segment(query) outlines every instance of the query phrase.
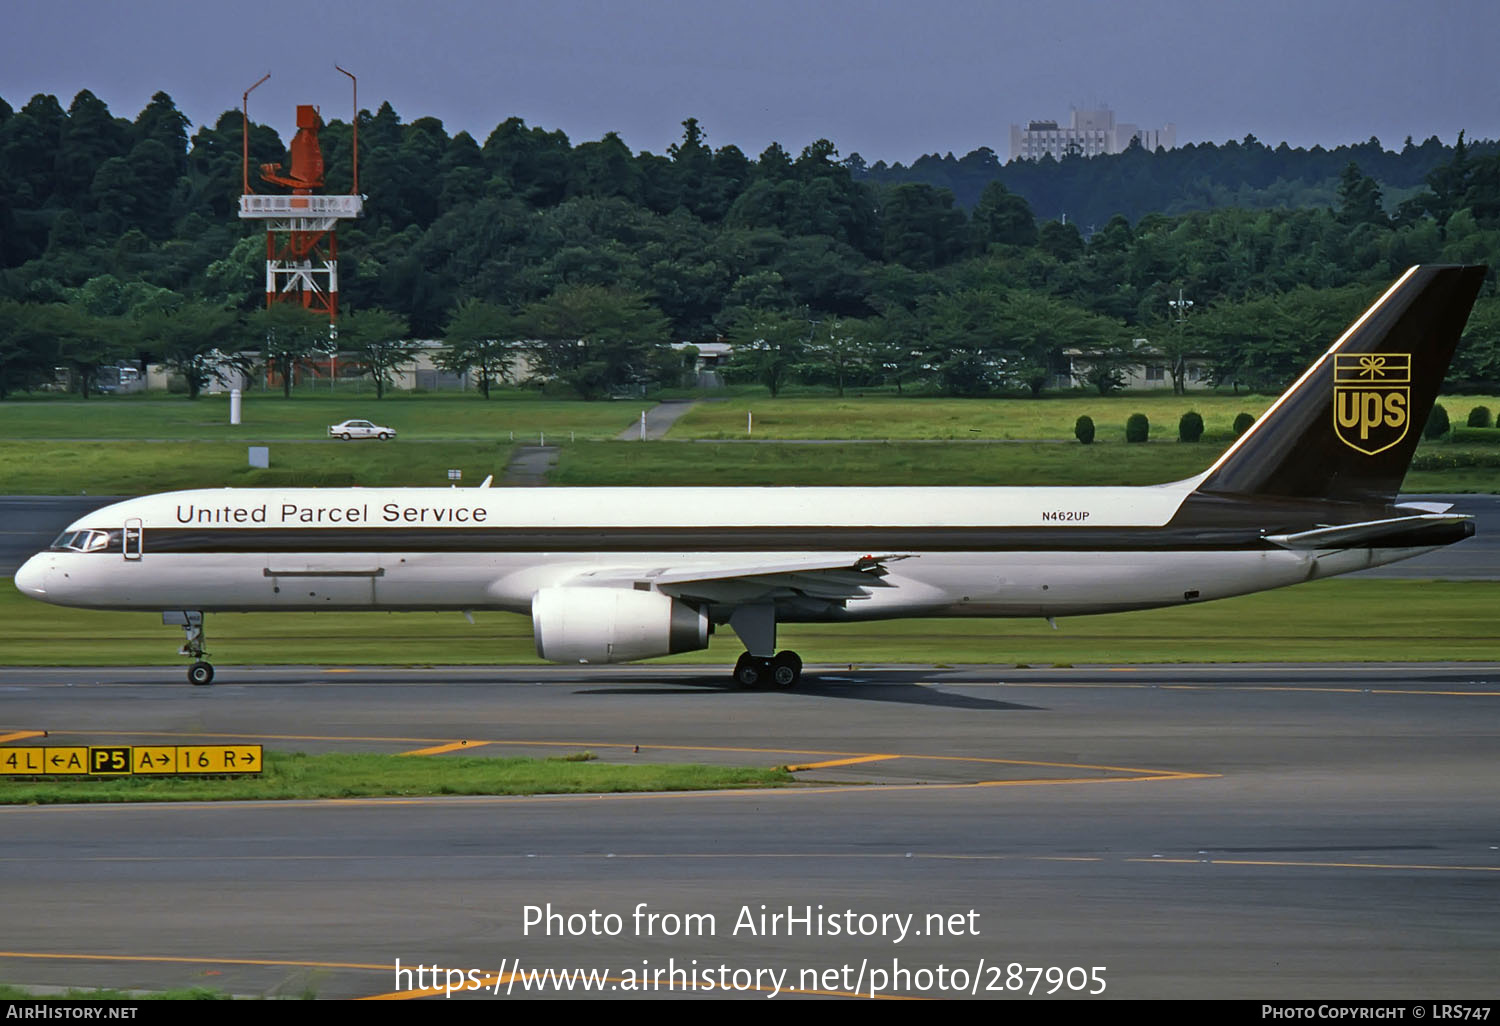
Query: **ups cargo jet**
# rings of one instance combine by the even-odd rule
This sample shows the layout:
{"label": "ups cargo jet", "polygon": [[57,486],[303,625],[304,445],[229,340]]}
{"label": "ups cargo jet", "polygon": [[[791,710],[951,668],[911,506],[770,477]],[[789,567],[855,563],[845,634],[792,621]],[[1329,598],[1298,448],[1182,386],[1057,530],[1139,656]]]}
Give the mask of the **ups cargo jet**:
{"label": "ups cargo jet", "polygon": [[612,663],[704,649],[714,628],[727,625],[746,646],[733,673],[738,686],[797,684],[801,658],[776,647],[777,624],[926,617],[1053,617],[1182,605],[1291,585],[1401,560],[1471,536],[1471,518],[1437,507],[1394,501],[1487,268],[1421,265],[1406,272],[1206,472],[1184,481],[1148,487],[823,487],[460,489],[375,488],[187,490],[131,499],[83,516],[15,575],[21,592],[56,605],[163,612],[164,622],[184,627],[191,683],[209,684],[214,670],[204,657],[204,612],[497,609],[531,614],[538,655],[564,663]]}

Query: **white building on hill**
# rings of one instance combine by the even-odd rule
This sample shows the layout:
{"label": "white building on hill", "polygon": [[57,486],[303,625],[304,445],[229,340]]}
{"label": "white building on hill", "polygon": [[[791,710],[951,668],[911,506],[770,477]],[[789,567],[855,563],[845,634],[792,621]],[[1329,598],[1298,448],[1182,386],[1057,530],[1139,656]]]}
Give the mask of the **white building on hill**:
{"label": "white building on hill", "polygon": [[1088,157],[1125,152],[1132,139],[1139,139],[1143,148],[1154,152],[1157,148],[1170,149],[1175,148],[1175,124],[1170,123],[1158,129],[1143,129],[1133,124],[1117,123],[1113,111],[1103,108],[1095,110],[1072,110],[1068,125],[1064,127],[1051,120],[1031,120],[1023,127],[1012,123],[1010,131],[1010,158],[1015,159],[1037,160],[1048,153],[1057,161],[1070,154]]}

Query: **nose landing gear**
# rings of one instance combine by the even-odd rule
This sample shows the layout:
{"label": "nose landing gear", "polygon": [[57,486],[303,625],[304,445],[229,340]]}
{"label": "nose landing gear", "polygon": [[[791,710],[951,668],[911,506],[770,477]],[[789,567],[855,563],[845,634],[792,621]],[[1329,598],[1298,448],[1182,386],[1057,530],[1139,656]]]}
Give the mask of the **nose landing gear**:
{"label": "nose landing gear", "polygon": [[187,678],[190,684],[201,686],[211,684],[214,678],[214,668],[206,659],[203,614],[199,611],[167,611],[162,613],[162,624],[180,626],[184,632],[185,640],[178,654],[191,657],[196,661],[187,669]]}

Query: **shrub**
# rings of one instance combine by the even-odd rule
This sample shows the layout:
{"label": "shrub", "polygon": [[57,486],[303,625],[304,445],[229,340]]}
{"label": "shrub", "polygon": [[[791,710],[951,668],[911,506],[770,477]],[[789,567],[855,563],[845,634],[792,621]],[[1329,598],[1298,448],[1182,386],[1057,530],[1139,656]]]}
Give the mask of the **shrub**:
{"label": "shrub", "polygon": [[1074,431],[1075,437],[1083,444],[1087,445],[1093,442],[1095,434],[1095,424],[1089,416],[1084,415],[1077,418]]}
{"label": "shrub", "polygon": [[1466,426],[1473,428],[1490,428],[1493,424],[1492,414],[1489,408],[1482,406],[1476,406],[1468,414]]}
{"label": "shrub", "polygon": [[1201,415],[1194,411],[1189,411],[1182,416],[1179,422],[1179,441],[1194,443],[1201,439],[1204,429],[1204,423]]}
{"label": "shrub", "polygon": [[1233,430],[1236,437],[1240,436],[1252,426],[1256,419],[1247,412],[1242,412],[1236,416],[1233,425]]}
{"label": "shrub", "polygon": [[1449,433],[1451,424],[1446,409],[1440,404],[1435,404],[1429,417],[1422,435],[1429,440],[1437,439]]}
{"label": "shrub", "polygon": [[1142,413],[1134,413],[1128,419],[1126,425],[1126,443],[1143,443],[1147,441],[1149,436],[1149,421],[1146,415]]}

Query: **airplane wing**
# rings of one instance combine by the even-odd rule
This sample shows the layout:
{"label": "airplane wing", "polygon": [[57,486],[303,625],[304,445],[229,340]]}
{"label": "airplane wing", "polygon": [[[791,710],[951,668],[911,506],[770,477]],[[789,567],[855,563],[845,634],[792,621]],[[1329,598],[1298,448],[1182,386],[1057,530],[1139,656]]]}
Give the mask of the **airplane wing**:
{"label": "airplane wing", "polygon": [[1324,527],[1288,534],[1267,536],[1266,540],[1288,549],[1336,549],[1360,547],[1418,547],[1451,543],[1473,534],[1472,517],[1460,514],[1430,513],[1343,525]]}
{"label": "airplane wing", "polygon": [[888,574],[885,564],[910,557],[907,553],[855,557],[839,556],[785,561],[730,559],[635,570],[616,568],[585,573],[574,579],[577,583],[656,589],[673,597],[729,605],[798,597],[829,601],[844,601],[869,598],[869,589],[893,587],[882,579]]}

